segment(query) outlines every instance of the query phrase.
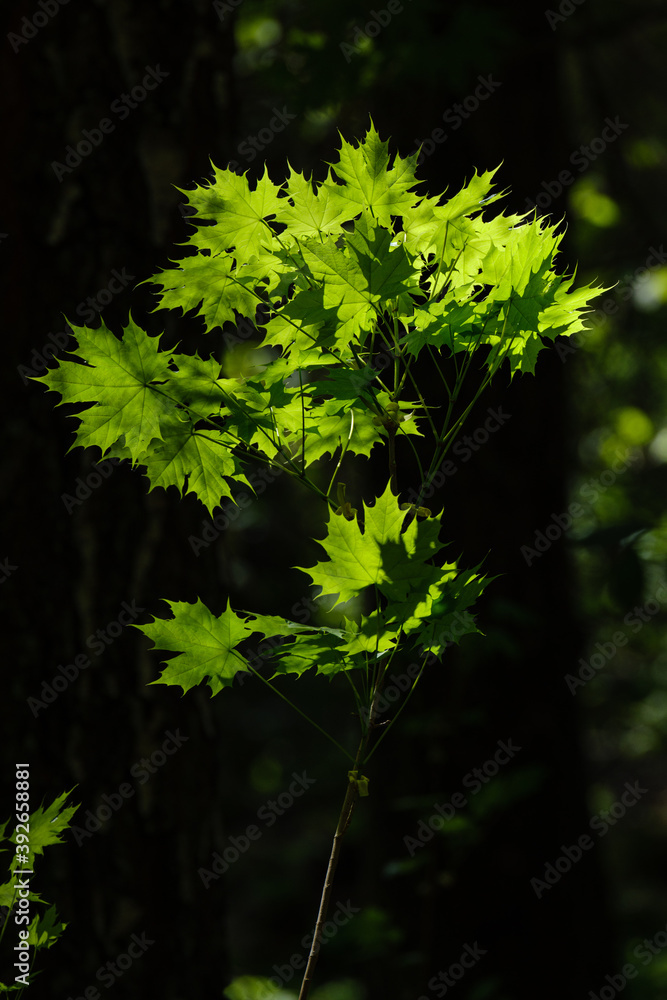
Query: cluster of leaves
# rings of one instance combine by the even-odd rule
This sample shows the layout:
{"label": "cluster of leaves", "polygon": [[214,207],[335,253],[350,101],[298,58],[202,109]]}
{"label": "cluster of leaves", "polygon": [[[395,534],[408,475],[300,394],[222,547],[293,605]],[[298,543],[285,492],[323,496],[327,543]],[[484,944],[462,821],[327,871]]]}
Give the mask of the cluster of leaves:
{"label": "cluster of leaves", "polygon": [[[38,950],[52,947],[67,926],[59,920],[54,906],[46,904],[39,894],[30,890],[22,898],[28,900],[28,907],[19,908],[19,889],[32,879],[31,874],[25,876],[21,873],[34,871],[36,857],[42,855],[45,847],[63,842],[62,835],[70,826],[70,821],[79,806],[66,806],[65,801],[72,792],[64,792],[46,808],[42,805],[29,816],[28,822],[15,829],[9,837],[6,833],[9,821],[0,824],[0,843],[4,842],[12,846],[1,848],[5,852],[11,849],[12,857],[9,867],[9,879],[0,888],[0,912],[2,919],[0,941],[4,938],[10,923],[14,932],[7,934],[7,941],[12,944],[5,958],[13,980],[11,986],[0,981],[0,993],[18,992],[19,997],[25,987],[14,978],[17,974],[14,964],[17,954],[14,948],[18,940],[17,929],[29,932],[26,941],[32,953],[32,966]],[[16,845],[24,842],[21,838],[27,836],[27,851],[17,852]],[[25,913],[34,915],[27,925],[23,917]],[[28,984],[34,981],[32,969],[27,978]],[[23,829],[29,830],[27,835],[19,833]]]}
{"label": "cluster of leaves", "polygon": [[[215,168],[210,181],[186,193],[196,222],[183,259],[148,280],[158,295],[158,309],[197,310],[209,333],[243,317],[262,327],[263,339],[241,377],[226,377],[220,358],[160,349],[159,337],[150,337],[130,318],[120,340],[106,328],[72,327],[78,343],[75,360],[63,360],[39,380],[78,408],[77,444],[143,467],[151,485],[194,493],[210,512],[240,484],[253,489],[246,475],[248,460],[281,467],[330,506],[323,560],[306,571],[322,597],[333,595],[337,626],[299,625],[281,618],[226,610],[217,618],[202,604],[170,603],[172,618],[140,627],[159,649],[176,652],[158,681],[189,688],[207,678],[213,694],[231,684],[237,671],[253,669],[238,648],[254,633],[283,639],[276,649],[276,673],[302,673],[311,666],[324,675],[359,668],[365,681],[358,699],[368,707],[399,647],[415,646],[425,654],[441,655],[454,616],[472,606],[485,585],[478,573],[439,563],[439,518],[419,504],[400,503],[396,439],[409,447],[424,489],[475,400],[504,362],[511,375],[534,371],[537,354],[550,340],[583,329],[582,316],[596,290],[589,286],[573,290],[573,278],[556,274],[553,264],[561,237],[542,219],[500,214],[488,220],[483,213],[503,195],[492,191],[493,171],[477,175],[449,200],[415,194],[417,155],[393,160],[372,125],[356,146],[345,141],[321,184],[291,169],[285,183],[274,185],[266,171],[252,188],[246,176]],[[356,512],[337,477],[344,455],[368,456],[377,444],[387,446],[389,479],[386,491]],[[413,371],[421,355],[431,358],[443,384],[439,398],[427,404]],[[481,373],[476,396],[457,411],[455,403],[475,357]],[[434,444],[431,466],[423,469],[413,438],[431,432]],[[327,490],[321,489],[312,473],[327,458],[335,467]],[[360,609],[365,595],[375,596],[375,610],[365,616]]]}

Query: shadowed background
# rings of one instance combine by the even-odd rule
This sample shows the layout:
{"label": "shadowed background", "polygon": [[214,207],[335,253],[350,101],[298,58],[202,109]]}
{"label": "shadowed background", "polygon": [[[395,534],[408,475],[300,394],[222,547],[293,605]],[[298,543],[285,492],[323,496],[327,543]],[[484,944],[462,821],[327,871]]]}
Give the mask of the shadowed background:
{"label": "shadowed background", "polygon": [[[124,464],[98,470],[99,453],[70,449],[74,423],[30,376],[66,349],[67,323],[96,325],[98,314],[118,334],[128,314],[167,345],[207,354],[221,349],[222,333],[203,336],[200,321],[159,312],[142,281],[177,256],[188,231],[180,191],[204,180],[213,163],[281,181],[290,165],[320,177],[340,141],[364,135],[371,114],[379,135],[405,156],[424,143],[420,173],[430,194],[455,193],[472,173],[497,166],[509,211],[538,210],[569,221],[559,267],[616,288],[602,295],[588,336],[539,358],[537,373],[508,386],[504,372],[471,415],[464,435],[484,426],[490,407],[510,416],[478,451],[452,453],[457,470],[433,496],[460,564],[499,574],[479,608],[479,636],[427,672],[407,710],[368,768],[371,786],[346,839],[333,899],[359,910],[322,950],[317,983],[338,982],[320,1000],[445,995],[430,982],[476,943],[485,953],[457,986],[461,996],[499,1000],[596,994],[629,962],[638,970],[625,995],[659,1000],[664,961],[636,944],[665,930],[667,667],[660,588],[664,563],[666,256],[665,3],[491,4],[418,0],[367,9],[351,2],[88,3],[7,2],[2,11],[3,197],[0,244],[5,322],[2,477],[5,508],[0,599],[7,637],[3,692],[5,761],[1,822],[12,813],[13,762],[31,762],[33,807],[74,786],[79,834],[46,851],[32,884],[70,926],[43,962],[30,998],[83,996],[101,966],[126,952],[134,933],[153,942],[109,988],[117,998],[214,999],[237,974],[276,975],[312,928],[348,765],[330,744],[254,680],[218,696],[146,685],[158,676],[158,659],[138,631],[114,626],[127,604],[142,622],[169,598],[295,617],[307,592],[305,577],[288,567],[313,564],[322,511],[294,484],[279,478],[224,531],[214,532],[199,502],[155,489]],[[541,899],[530,884],[622,796],[626,782],[648,790]],[[306,678],[283,689],[351,745],[355,724],[344,684]],[[409,851],[404,839],[462,788],[470,801],[426,846]],[[253,824],[262,832],[222,877],[204,882],[199,872]],[[463,779],[495,755],[500,740],[522,749],[474,795]],[[351,470],[350,489],[367,500],[386,475],[382,455]],[[83,653],[92,664],[43,708],[43,685]],[[581,505],[568,540],[552,526],[538,554],[535,538],[573,503]],[[95,831],[83,825],[123,784],[133,791]],[[271,806],[303,772],[315,782],[280,815]],[[89,130],[103,136],[83,157],[65,160]],[[633,448],[637,457],[625,473],[609,474]],[[584,660],[592,680],[570,686]],[[401,489],[417,486],[406,464]]]}

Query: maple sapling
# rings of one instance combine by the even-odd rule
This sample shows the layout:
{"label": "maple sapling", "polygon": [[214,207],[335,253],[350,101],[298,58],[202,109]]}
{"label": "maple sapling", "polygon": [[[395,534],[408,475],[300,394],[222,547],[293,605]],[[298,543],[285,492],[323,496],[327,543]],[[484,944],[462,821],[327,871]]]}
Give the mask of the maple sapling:
{"label": "maple sapling", "polygon": [[[304,1000],[311,985],[341,845],[358,797],[369,793],[367,763],[399,717],[426,666],[438,662],[450,644],[479,631],[471,610],[488,582],[478,571],[442,560],[441,513],[423,502],[444,477],[445,458],[477,400],[502,366],[509,377],[534,372],[538,353],[556,339],[585,330],[583,317],[599,288],[579,287],[553,267],[562,234],[534,215],[486,215],[503,194],[493,192],[494,170],[476,174],[449,200],[415,193],[418,154],[393,158],[372,124],[358,144],[344,141],[323,182],[317,183],[290,167],[286,181],[276,185],[265,170],[254,186],[232,170],[213,168],[212,178],[188,192],[189,255],[147,280],[158,295],[158,309],[192,311],[225,347],[225,324],[252,324],[261,334],[237,377],[229,377],[218,353],[206,358],[161,347],[159,336],[150,336],[130,317],[120,339],[103,324],[96,329],[72,326],[78,361],[62,359],[39,380],[79,410],[76,443],[143,468],[150,487],[194,493],[210,514],[243,489],[248,497],[261,491],[251,466],[290,477],[320,499],[326,519],[317,564],[299,568],[314,589],[319,610],[302,621],[227,608],[216,616],[201,602],[167,601],[169,615],[137,626],[159,649],[173,654],[154,683],[180,686],[184,693],[206,681],[214,696],[240,677],[255,676],[285,698],[276,682],[284,674],[346,675],[359,727],[357,748],[343,746],[334,735],[310,720],[345,756],[345,792],[300,995]],[[388,482],[369,486],[370,498],[347,492],[340,468],[385,447]],[[440,383],[434,399],[426,399],[414,371],[420,356],[429,359]],[[391,719],[378,724],[390,688],[404,697]],[[260,660],[247,652],[251,638],[269,648]],[[467,448],[480,444],[474,433]]]}

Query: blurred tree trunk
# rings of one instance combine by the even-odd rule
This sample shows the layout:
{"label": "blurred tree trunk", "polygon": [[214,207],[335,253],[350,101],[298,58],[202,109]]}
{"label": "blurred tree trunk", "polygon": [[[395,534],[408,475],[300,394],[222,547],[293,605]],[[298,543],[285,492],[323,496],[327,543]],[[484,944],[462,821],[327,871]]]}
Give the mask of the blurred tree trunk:
{"label": "blurred tree trunk", "polygon": [[[175,184],[186,186],[209,170],[209,154],[221,161],[236,131],[232,33],[207,2],[183,6],[172,2],[138,9],[127,3],[65,6],[14,53],[7,42],[3,56],[4,134],[10,137],[0,168],[5,197],[1,251],[5,261],[3,287],[7,340],[3,384],[6,429],[2,481],[12,523],[3,545],[17,569],[2,593],[6,625],[22,633],[6,681],[14,707],[4,734],[33,764],[34,807],[76,784],[72,799],[83,803],[74,823],[82,832],[46,853],[34,886],[71,924],[61,943],[48,955],[48,969],[33,988],[40,995],[82,995],[100,967],[128,949],[133,932],[154,942],[114,988],[118,997],[154,994],[166,998],[218,995],[227,974],[224,892],[221,881],[206,891],[196,873],[225,834],[218,806],[227,765],[220,758],[215,713],[203,693],[182,703],[175,692],[145,686],[156,675],[156,658],[132,653],[141,646],[126,631],[97,655],[87,640],[117,620],[124,604],[156,612],[155,594],[176,597],[207,591],[220,601],[220,580],[210,556],[195,561],[186,538],[197,531],[203,512],[171,492],[146,495],[146,482],[124,465],[112,467],[108,480],[95,471],[99,453],[69,450],[74,424],[53,408],[57,397],[21,375],[42,374],[53,332],[62,358],[63,312],[73,324],[97,326],[100,309],[114,333],[126,319],[131,287],[165,263],[184,231]],[[50,704],[30,710],[27,702],[82,652],[92,663]],[[4,33],[18,32],[35,5],[14,2],[3,10]],[[122,805],[91,834],[85,827],[87,809],[94,813],[120,798]],[[196,325],[181,324],[176,337],[198,337]],[[79,147],[81,162],[67,158],[67,146]],[[166,757],[161,748],[171,732],[176,738]],[[120,785],[132,787],[131,797],[117,796]]]}

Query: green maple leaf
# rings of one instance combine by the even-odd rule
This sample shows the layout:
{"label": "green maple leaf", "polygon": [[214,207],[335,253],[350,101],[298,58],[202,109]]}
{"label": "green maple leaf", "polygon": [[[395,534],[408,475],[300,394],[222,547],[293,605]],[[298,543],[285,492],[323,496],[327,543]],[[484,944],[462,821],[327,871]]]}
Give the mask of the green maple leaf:
{"label": "green maple leaf", "polygon": [[392,251],[392,233],[372,225],[365,213],[351,237],[347,238],[345,248],[315,240],[306,241],[302,246],[303,257],[313,277],[323,284],[322,308],[336,310],[338,337],[341,348],[352,337],[374,326],[381,312],[381,304],[405,293],[408,283],[417,286],[414,268],[407,256],[402,244]]}
{"label": "green maple leaf", "polygon": [[[319,542],[330,558],[305,571],[321,590],[320,597],[334,596],[338,599],[329,610],[356,597],[371,585],[387,599],[386,606],[356,620],[347,620],[344,634],[335,638],[301,637],[294,645],[294,658],[287,661],[290,670],[298,673],[300,655],[303,670],[317,658],[323,674],[361,666],[367,656],[379,657],[395,647],[404,636],[424,650],[439,656],[448,644],[478,630],[469,610],[482,593],[488,581],[473,571],[459,571],[454,562],[438,567],[432,561],[444,546],[438,541],[439,518],[433,517],[423,521],[412,519],[404,531],[402,525],[406,516],[388,487],[372,506],[364,506],[364,531],[357,522],[333,515],[329,521],[327,538]],[[293,648],[288,644],[286,653],[291,654]]]}
{"label": "green maple leaf", "polygon": [[377,658],[387,651],[394,648],[400,628],[393,628],[386,613],[375,611],[368,616],[362,615],[359,622],[346,618],[345,643],[339,646],[339,656],[346,655],[350,657],[358,657],[362,654],[365,662],[369,656]]}
{"label": "green maple leaf", "polygon": [[249,262],[253,256],[275,248],[275,237],[268,220],[276,215],[284,206],[279,196],[280,188],[271,182],[266,168],[263,176],[258,181],[255,189],[251,190],[245,174],[241,176],[228,169],[220,170],[212,165],[214,177],[212,183],[199,186],[193,191],[183,191],[200,219],[214,221],[217,225],[198,228],[196,236],[199,249],[207,249],[216,254],[233,249],[237,267]]}
{"label": "green maple leaf", "polygon": [[170,415],[161,422],[162,440],[153,443],[153,447],[140,459],[140,464],[145,465],[151,484],[150,488],[175,486],[184,495],[193,492],[211,513],[224,499],[232,497],[232,490],[225,477],[249,486],[239,459],[231,451],[238,442],[223,432],[212,429],[196,430],[190,420]]}
{"label": "green maple leaf", "polygon": [[346,239],[350,259],[356,259],[360,272],[364,276],[369,299],[374,302],[393,299],[403,294],[407,289],[408,284],[419,293],[419,285],[412,259],[407,253],[403,242],[396,243],[388,230],[374,225],[366,211],[358,221],[353,234]]}
{"label": "green maple leaf", "polygon": [[356,520],[348,520],[342,516],[330,515],[327,537],[319,542],[330,558],[308,569],[296,567],[309,575],[315,585],[321,588],[320,597],[333,596],[338,597],[331,609],[354,598],[369,586],[374,586],[387,597],[397,600],[404,599],[411,587],[420,586],[430,579],[436,568],[425,564],[425,560],[435,554],[441,547],[437,541],[437,526],[424,528],[413,521],[405,533],[401,531],[406,515],[388,484],[384,494],[371,506],[364,505],[364,531]]}
{"label": "green maple leaf", "polygon": [[379,374],[369,365],[352,368],[335,368],[313,364],[311,368],[310,381],[314,389],[321,395],[330,395],[343,403],[364,399],[369,404],[373,402],[373,392],[369,389]]}
{"label": "green maple leaf", "polygon": [[[392,158],[371,121],[366,137],[355,143],[342,142],[337,160],[319,185],[290,168],[287,181],[277,187],[265,173],[252,188],[246,175],[213,168],[212,180],[185,193],[196,214],[184,259],[147,280],[158,291],[158,307],[198,313],[208,332],[246,315],[264,332],[260,355],[238,378],[220,377],[229,370],[224,356],[207,358],[165,351],[131,320],[120,341],[107,329],[74,328],[80,362],[65,359],[39,379],[78,409],[77,443],[145,466],[151,485],[195,493],[210,512],[231,493],[231,482],[247,484],[240,460],[262,456],[323,494],[305,470],[328,456],[367,456],[391,435],[420,435],[425,413],[438,407],[407,388],[423,349],[433,364],[452,353],[458,378],[453,391],[442,371],[449,413],[477,350],[492,375],[506,361],[511,375],[534,371],[538,354],[549,340],[584,329],[584,314],[597,288],[572,289],[573,278],[556,274],[554,263],[562,236],[536,216],[498,215],[489,220],[484,213],[504,192],[493,192],[495,170],[477,173],[450,198],[417,196],[416,155]],[[460,572],[453,563],[438,566],[440,517],[409,516],[388,487],[356,520],[331,513],[321,546],[326,558],[305,572],[335,608],[373,589],[377,609],[336,629],[302,627],[283,619],[237,614],[229,608],[216,618],[203,604],[171,603],[172,617],[139,627],[161,648],[175,653],[157,683],[179,684],[184,691],[207,679],[214,695],[249,666],[240,649],[253,633],[277,636],[278,673],[302,673],[311,666],[329,676],[389,655],[405,638],[440,656],[454,627],[476,632],[472,616],[463,617],[486,585],[475,571]],[[405,401],[408,394],[419,397],[419,405]]]}
{"label": "green maple leaf", "polygon": [[36,916],[30,925],[29,930],[28,942],[32,947],[39,948],[51,948],[67,927],[69,925],[59,920],[56,910],[54,906],[50,906],[45,912],[43,916]]}
{"label": "green maple leaf", "polygon": [[534,373],[536,358],[547,340],[583,329],[583,316],[591,294],[596,290],[589,286],[569,295],[573,279],[555,274],[553,267],[560,237],[543,220],[534,219],[513,228],[505,247],[495,245],[484,261],[483,276],[491,285],[485,300],[476,306],[478,317],[484,320],[483,334],[476,330],[462,332],[463,339],[476,338],[478,343],[488,344],[492,348],[484,362],[491,369],[499,359],[508,358],[511,373]]}
{"label": "green maple leaf", "polygon": [[11,879],[0,886],[0,907],[12,907],[16,894],[16,884],[14,880],[14,875]]}
{"label": "green maple leaf", "polygon": [[[503,196],[503,191],[491,196],[492,180],[498,168],[479,175],[475,172],[471,180],[455,195],[442,205],[439,198],[423,198],[404,213],[402,222],[407,239],[407,245],[413,252],[417,250],[426,258],[432,253],[439,262],[453,288],[478,272],[481,260],[496,242],[500,242],[499,222],[487,223],[481,217],[482,209]],[[503,232],[511,228],[512,220],[504,220]],[[440,291],[440,285],[437,281],[431,286],[434,292]],[[455,266],[456,274],[452,275],[449,270],[451,264]]]}
{"label": "green maple leaf", "polygon": [[347,253],[333,244],[324,244],[313,241],[303,246],[303,255],[315,278],[322,282],[322,308],[334,310],[336,319],[337,339],[344,343],[363,330],[370,330],[377,320],[378,314],[375,307],[378,297],[373,295],[369,287],[367,279],[356,261],[350,259]]}
{"label": "green maple leaf", "polygon": [[395,624],[423,650],[439,657],[449,643],[457,643],[467,634],[481,634],[470,611],[493,578],[486,578],[478,574],[479,566],[472,570],[458,570],[456,563],[448,563],[441,568],[435,581],[409,604],[388,604],[386,611],[389,625]]}
{"label": "green maple leaf", "polygon": [[248,669],[248,662],[238,651],[237,646],[252,633],[245,619],[240,618],[228,605],[222,615],[216,618],[198,598],[194,604],[166,601],[173,615],[171,619],[155,619],[152,623],[135,626],[152,640],[156,649],[178,652],[177,656],[169,660],[159,679],[150,683],[176,685],[182,687],[184,693],[207,679],[213,696],[225,687],[230,687],[237,673]]}
{"label": "green maple leaf", "polygon": [[484,328],[484,316],[474,299],[469,298],[460,303],[453,295],[440,301],[426,303],[415,310],[414,323],[413,328],[407,331],[401,339],[409,353],[417,357],[423,347],[447,348],[454,353],[473,348],[475,343],[475,335],[478,339]]}
{"label": "green maple leaf", "polygon": [[[79,807],[77,806],[64,807],[65,801],[74,789],[70,789],[59,796],[46,808],[41,804],[35,812],[31,814],[29,823],[30,827],[30,851],[36,855],[43,854],[44,848],[51,845],[63,843],[62,834],[69,828],[71,819]],[[14,843],[16,834],[14,833],[11,838]]]}
{"label": "green maple leaf", "polygon": [[591,311],[590,300],[594,297],[612,289],[595,286],[591,283],[576,289],[572,288],[575,275],[560,278],[552,286],[552,301],[544,306],[539,318],[539,332],[541,337],[552,340],[559,336],[570,336],[575,333],[586,330],[585,321],[586,314]]}
{"label": "green maple leaf", "polygon": [[381,439],[378,428],[372,424],[371,416],[355,414],[345,409],[345,404],[336,398],[322,402],[308,412],[306,420],[307,433],[305,446],[306,464],[309,465],[328,454],[332,457],[343,447],[348,454],[368,457],[372,449]]}
{"label": "green maple leaf", "polygon": [[362,664],[353,662],[345,655],[344,644],[344,634],[342,630],[322,627],[297,636],[290,642],[275,650],[276,670],[273,678],[290,672],[299,676],[312,668],[319,674],[329,677]]}
{"label": "green maple leaf", "polygon": [[318,187],[299,173],[294,171],[290,165],[290,173],[284,187],[286,198],[282,200],[280,207],[276,213],[276,221],[286,225],[291,236],[295,238],[317,236],[322,234],[343,233],[342,223],[350,218],[349,205],[346,200],[340,197],[338,186],[331,178],[331,171],[323,184]]}
{"label": "green maple leaf", "polygon": [[298,624],[277,616],[265,616],[244,612],[246,618],[241,617],[227,605],[227,609],[219,616],[214,616],[198,598],[194,604],[166,601],[174,617],[167,619],[156,618],[151,624],[133,626],[143,632],[154,644],[156,649],[177,652],[177,656],[168,661],[159,679],[150,683],[180,686],[184,692],[207,680],[213,696],[232,684],[237,673],[252,671],[248,660],[239,650],[239,646],[253,634],[260,633],[264,636],[281,637],[293,637],[313,629],[308,626]]}
{"label": "green maple leaf", "polygon": [[122,341],[114,336],[103,323],[99,329],[71,326],[78,343],[77,354],[86,360],[86,365],[61,359],[58,367],[34,379],[46,384],[48,389],[61,393],[62,403],[95,403],[92,407],[79,412],[80,424],[77,430],[77,444],[83,447],[98,446],[104,454],[122,444],[135,462],[153,440],[161,438],[160,420],[175,407],[159,390],[170,376],[169,362],[170,352],[160,352],[158,338],[150,337],[136,325],[130,316]]}
{"label": "green maple leaf", "polygon": [[[10,871],[15,872],[17,868],[30,869],[34,867],[34,858],[44,853],[44,848],[56,844],[63,843],[63,835],[70,826],[70,820],[80,806],[65,806],[65,802],[73,789],[59,795],[46,809],[43,803],[30,815],[28,825],[29,832],[28,853],[15,854],[10,864]],[[11,881],[0,887],[0,905],[12,905],[15,895],[16,886]],[[9,839],[12,844],[17,845],[17,835],[19,831],[15,829]],[[31,891],[29,899],[42,903],[39,895]],[[4,834],[6,823],[1,832]]]}
{"label": "green maple leaf", "polygon": [[170,380],[165,389],[182,405],[192,407],[194,414],[198,417],[206,417],[219,414],[224,402],[224,394],[225,380],[221,378],[221,362],[215,358],[201,359],[197,354],[191,355],[173,353],[171,357],[171,365],[176,371],[170,372]]}
{"label": "green maple leaf", "polygon": [[[417,356],[423,347],[447,348],[451,351],[473,353],[482,345],[489,347],[484,363],[493,372],[503,360],[509,361],[510,375],[527,372],[534,373],[537,356],[547,340],[584,329],[583,316],[591,295],[603,290],[589,286],[569,295],[573,279],[555,274],[553,267],[560,237],[541,219],[524,220],[518,217],[501,217],[488,224],[473,218],[468,238],[458,229],[464,254],[456,250],[458,237],[454,238],[451,251],[447,252],[443,243],[439,251],[456,262],[456,271],[442,271],[430,281],[432,291],[447,289],[442,299],[421,303],[415,311],[413,324],[401,339],[410,353]],[[430,233],[436,243],[437,229]]]}
{"label": "green maple leaf", "polygon": [[523,296],[533,276],[539,274],[543,276],[549,274],[557,248],[559,239],[555,232],[555,227],[550,227],[540,218],[517,227],[509,234],[505,246],[494,245],[484,260],[484,278],[494,286],[494,292],[497,298],[506,300],[512,295]]}
{"label": "green maple leaf", "polygon": [[[295,368],[305,366],[308,358],[316,351],[318,356],[324,351],[337,351],[346,347],[347,341],[341,336],[337,327],[337,310],[335,306],[325,305],[323,288],[318,287],[295,291],[292,298],[265,324],[264,344],[280,347],[288,351]],[[331,354],[332,362],[337,360],[336,355]]]}
{"label": "green maple leaf", "polygon": [[140,284],[149,284],[163,290],[158,294],[159,303],[154,311],[161,309],[180,309],[185,313],[200,307],[196,315],[203,317],[207,330],[222,326],[226,321],[235,322],[236,313],[249,317],[254,316],[257,303],[257,294],[253,291],[258,282],[253,276],[237,269],[234,257],[230,254],[211,256],[197,255],[183,258],[175,269],[165,269]]}
{"label": "green maple leaf", "polygon": [[418,197],[410,191],[419,183],[414,173],[418,157],[416,153],[407,158],[396,157],[394,164],[389,167],[388,141],[382,142],[372,122],[365,137],[356,147],[341,138],[342,143],[338,161],[331,164],[337,177],[344,182],[335,192],[341,200],[349,205],[348,211],[354,216],[369,208],[378,221],[389,229],[392,225],[392,217],[402,215],[410,210]]}

